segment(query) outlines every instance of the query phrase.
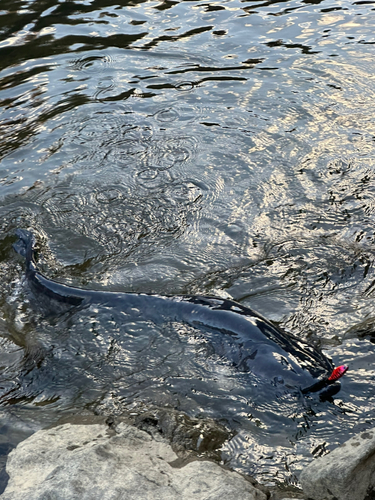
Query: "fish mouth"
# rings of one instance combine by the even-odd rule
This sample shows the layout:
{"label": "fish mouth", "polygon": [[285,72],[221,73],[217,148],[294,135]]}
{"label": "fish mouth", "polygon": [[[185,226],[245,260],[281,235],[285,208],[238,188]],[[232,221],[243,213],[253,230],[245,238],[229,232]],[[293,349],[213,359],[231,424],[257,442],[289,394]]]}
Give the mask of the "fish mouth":
{"label": "fish mouth", "polygon": [[329,385],[324,389],[319,392],[319,397],[320,401],[324,402],[326,401],[333,402],[333,396],[334,396],[340,391],[341,387],[341,386],[340,382],[335,382],[330,385]]}
{"label": "fish mouth", "polygon": [[323,391],[322,394],[326,393],[331,397],[336,394],[340,389],[340,384],[336,382],[346,373],[350,366],[345,365],[341,365],[336,367],[328,377],[323,377],[313,384],[311,386],[301,389],[302,394],[312,393],[317,392]]}

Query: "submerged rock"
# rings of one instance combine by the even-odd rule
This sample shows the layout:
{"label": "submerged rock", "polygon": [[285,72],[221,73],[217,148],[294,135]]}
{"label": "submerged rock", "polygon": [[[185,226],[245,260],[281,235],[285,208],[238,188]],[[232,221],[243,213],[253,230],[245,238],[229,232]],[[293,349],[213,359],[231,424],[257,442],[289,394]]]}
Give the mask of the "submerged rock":
{"label": "submerged rock", "polygon": [[184,458],[198,454],[199,456],[219,461],[221,457],[220,447],[234,434],[214,420],[209,418],[201,419],[192,417],[177,411],[170,408],[157,408],[147,412],[143,412],[134,418],[127,418],[128,422],[153,436],[158,433],[169,443],[180,458]]}
{"label": "submerged rock", "polygon": [[158,440],[142,430],[124,423],[118,424],[114,430],[102,424],[86,425],[73,425],[69,423],[55,428],[39,431],[21,443],[8,456],[7,469],[10,479],[1,500],[38,500],[49,498],[56,500],[144,500],[185,500],[220,500],[224,497],[240,500],[266,500],[266,495],[237,473],[225,470],[215,463],[208,461],[193,461],[181,467],[176,467],[178,457],[164,439]]}
{"label": "submerged rock", "polygon": [[305,495],[309,498],[316,500],[332,500],[336,498],[343,500],[362,500],[375,498],[375,429],[358,434],[328,454],[315,460],[304,469],[299,477]]}

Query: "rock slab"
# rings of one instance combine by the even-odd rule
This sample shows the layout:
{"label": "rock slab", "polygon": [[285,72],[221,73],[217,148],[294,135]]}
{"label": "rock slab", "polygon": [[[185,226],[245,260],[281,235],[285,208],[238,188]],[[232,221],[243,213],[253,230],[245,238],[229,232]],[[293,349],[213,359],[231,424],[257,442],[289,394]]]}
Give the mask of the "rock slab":
{"label": "rock slab", "polygon": [[115,431],[108,432],[108,427],[102,424],[88,425],[78,425],[66,424],[52,429],[39,431],[21,443],[9,455],[6,469],[10,477],[9,482],[2,496],[2,500],[171,500],[221,500],[225,498],[234,498],[238,500],[266,500],[266,495],[254,487],[239,474],[225,470],[215,463],[207,461],[193,461],[180,468],[174,467],[173,462],[177,460],[177,456],[165,441],[158,441],[145,432],[127,424],[122,423],[117,426]]}
{"label": "rock slab", "polygon": [[335,499],[346,500],[362,500],[375,498],[375,429],[358,434],[330,453],[313,461],[301,473],[300,480],[305,496],[315,500],[331,500]]}

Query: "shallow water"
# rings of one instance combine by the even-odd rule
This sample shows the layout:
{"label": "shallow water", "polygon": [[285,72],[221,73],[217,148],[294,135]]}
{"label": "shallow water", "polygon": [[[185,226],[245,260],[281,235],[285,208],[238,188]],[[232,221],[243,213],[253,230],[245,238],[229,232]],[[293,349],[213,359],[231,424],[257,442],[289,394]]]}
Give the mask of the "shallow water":
{"label": "shallow water", "polygon": [[[252,474],[261,482],[298,485],[298,474],[304,464],[374,423],[375,289],[374,250],[375,169],[374,160],[374,3],[366,1],[223,1],[105,2],[101,0],[66,2],[30,1],[2,2],[0,14],[0,104],[1,108],[0,181],[0,398],[2,409],[0,451],[4,456],[17,441],[67,412],[94,411],[107,413],[156,404],[172,405],[193,415],[210,416],[227,423],[238,434],[223,447],[223,460],[237,470]],[[140,317],[124,323],[120,313],[106,310],[54,311],[30,297],[23,281],[23,264],[11,247],[16,227],[31,228],[37,236],[40,266],[49,277],[87,288],[171,294],[200,293],[232,297],[328,352],[337,364],[347,363],[351,366],[333,403],[305,402],[285,396],[261,402],[246,378],[215,357],[200,332],[180,324],[153,325]]]}

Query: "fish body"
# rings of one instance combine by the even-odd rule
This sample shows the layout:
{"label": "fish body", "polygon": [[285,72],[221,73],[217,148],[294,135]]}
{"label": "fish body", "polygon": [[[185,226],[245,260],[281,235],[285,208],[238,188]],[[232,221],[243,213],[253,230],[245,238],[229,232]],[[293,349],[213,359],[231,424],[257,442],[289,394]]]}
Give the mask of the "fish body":
{"label": "fish body", "polygon": [[319,350],[280,329],[253,310],[233,300],[199,295],[182,295],[174,296],[140,293],[126,293],[83,289],[62,284],[47,278],[39,271],[34,259],[34,236],[28,231],[19,229],[17,233],[19,240],[14,246],[17,252],[26,257],[26,277],[34,291],[58,301],[75,306],[85,306],[96,304],[117,308],[129,314],[135,311],[145,319],[158,322],[164,319],[183,322],[199,328],[208,328],[219,336],[224,336],[228,342],[222,343],[218,342],[220,355],[225,357],[240,371],[251,372],[258,377],[269,379],[275,385],[303,393],[318,392],[325,397],[329,397],[338,392],[340,386],[337,381],[347,370],[346,366],[335,368],[331,360]]}

